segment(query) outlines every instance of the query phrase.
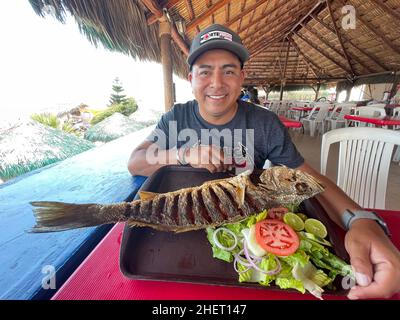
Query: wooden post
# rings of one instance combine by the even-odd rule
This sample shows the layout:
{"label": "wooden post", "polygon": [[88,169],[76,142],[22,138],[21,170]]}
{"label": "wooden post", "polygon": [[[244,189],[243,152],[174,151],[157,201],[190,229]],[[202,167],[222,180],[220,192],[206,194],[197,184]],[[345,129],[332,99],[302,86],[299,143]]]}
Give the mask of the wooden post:
{"label": "wooden post", "polygon": [[173,76],[172,67],[171,36],[171,30],[170,23],[165,19],[160,21],[159,28],[159,32],[161,48],[161,54],[163,70],[164,86],[165,111],[169,111],[172,107],[174,103],[174,99]]}
{"label": "wooden post", "polygon": [[284,89],[285,84],[283,80],[281,83],[280,94],[280,101],[284,100],[283,99],[283,95]]}
{"label": "wooden post", "polygon": [[319,94],[321,83],[317,83],[317,88],[315,92],[316,92],[315,97],[315,101],[317,101]]}

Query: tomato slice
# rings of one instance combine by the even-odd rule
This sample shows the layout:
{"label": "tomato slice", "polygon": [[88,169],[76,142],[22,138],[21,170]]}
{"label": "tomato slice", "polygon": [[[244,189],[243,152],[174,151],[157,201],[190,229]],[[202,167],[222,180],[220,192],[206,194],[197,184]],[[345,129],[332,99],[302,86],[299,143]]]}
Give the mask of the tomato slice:
{"label": "tomato slice", "polygon": [[266,216],[270,219],[274,219],[283,220],[283,216],[289,211],[287,208],[282,207],[278,207],[276,208],[272,208],[268,210],[268,216]]}
{"label": "tomato slice", "polygon": [[256,225],[256,240],[259,245],[266,251],[279,256],[287,256],[292,254],[296,251],[300,244],[298,236],[294,230],[289,226],[281,221],[274,219],[264,219],[266,220],[259,221]]}

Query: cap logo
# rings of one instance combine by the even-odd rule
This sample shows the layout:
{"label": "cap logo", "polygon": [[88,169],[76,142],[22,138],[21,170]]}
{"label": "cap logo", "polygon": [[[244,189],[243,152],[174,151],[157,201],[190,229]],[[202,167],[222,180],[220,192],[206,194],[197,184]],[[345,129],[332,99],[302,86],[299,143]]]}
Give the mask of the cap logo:
{"label": "cap logo", "polygon": [[222,31],[211,31],[201,36],[200,43],[201,44],[207,41],[214,39],[222,39],[230,41],[232,41],[232,34]]}

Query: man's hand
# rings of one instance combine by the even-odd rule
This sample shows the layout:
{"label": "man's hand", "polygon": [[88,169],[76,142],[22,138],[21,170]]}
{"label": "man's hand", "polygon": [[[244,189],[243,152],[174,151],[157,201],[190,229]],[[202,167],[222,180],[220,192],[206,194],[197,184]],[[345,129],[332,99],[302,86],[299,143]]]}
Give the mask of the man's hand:
{"label": "man's hand", "polygon": [[350,256],[350,261],[356,275],[357,285],[352,288],[348,295],[349,299],[388,298],[400,291],[400,253],[386,236],[381,228],[375,221],[363,219],[359,219],[353,223],[345,238],[345,246]]}
{"label": "man's hand", "polygon": [[223,150],[215,145],[199,145],[185,150],[186,154],[185,156],[186,160],[192,167],[199,168],[204,168],[208,170],[213,173],[218,172],[222,172],[232,169],[232,163],[224,163],[226,162],[230,162],[225,159]]}

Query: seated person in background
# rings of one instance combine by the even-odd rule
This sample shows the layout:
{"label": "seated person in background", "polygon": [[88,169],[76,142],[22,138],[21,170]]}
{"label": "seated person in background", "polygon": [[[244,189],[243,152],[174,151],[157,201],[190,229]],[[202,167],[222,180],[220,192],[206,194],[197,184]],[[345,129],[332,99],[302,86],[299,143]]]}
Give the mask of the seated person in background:
{"label": "seated person in background", "polygon": [[[205,168],[212,172],[226,171],[236,164],[236,171],[262,167],[267,159],[274,164],[302,170],[315,176],[327,188],[317,198],[332,220],[343,227],[342,216],[345,210],[357,211],[362,209],[331,181],[326,177],[321,175],[306,163],[292,142],[286,129],[274,113],[250,103],[238,100],[245,76],[243,65],[249,58],[249,54],[238,35],[224,26],[215,24],[201,31],[193,40],[188,58],[190,69],[189,78],[196,100],[176,105],[162,117],[153,133],[133,151],[128,163],[128,168],[132,175],[150,175],[163,166],[168,165],[188,165],[198,168]],[[375,220],[363,218],[355,221],[346,233],[345,244],[355,271],[357,285],[351,289],[348,297],[352,299],[389,297],[400,290],[400,254]],[[234,161],[226,161],[232,156]]]}

